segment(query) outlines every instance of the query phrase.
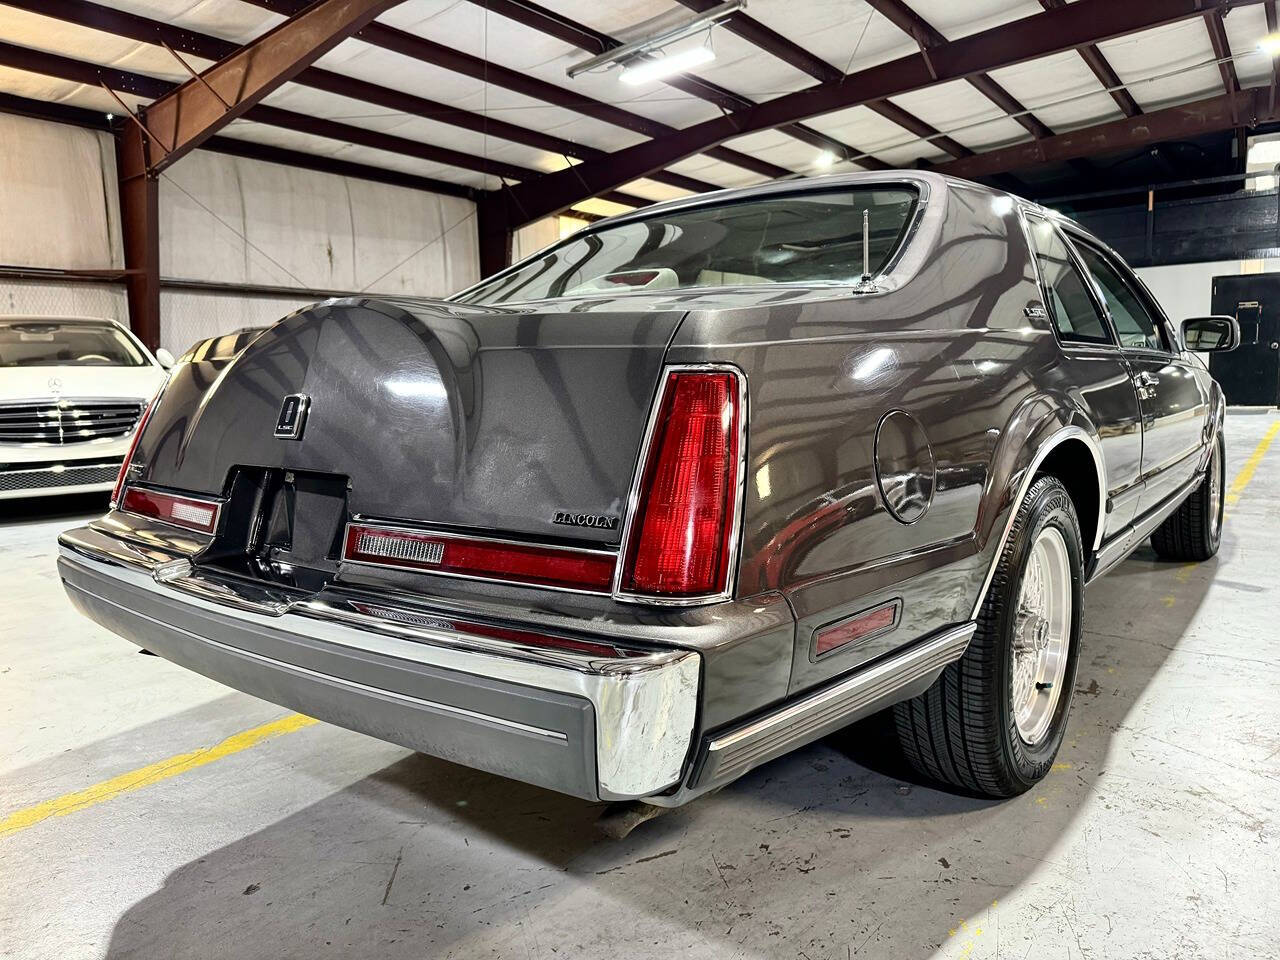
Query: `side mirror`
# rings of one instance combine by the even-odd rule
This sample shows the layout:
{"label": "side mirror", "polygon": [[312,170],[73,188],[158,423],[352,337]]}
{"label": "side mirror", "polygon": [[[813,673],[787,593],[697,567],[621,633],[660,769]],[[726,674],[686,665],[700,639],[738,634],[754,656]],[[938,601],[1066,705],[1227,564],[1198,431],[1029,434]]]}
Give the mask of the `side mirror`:
{"label": "side mirror", "polygon": [[158,348],[154,354],[155,358],[163,368],[167,370],[173,367],[175,363],[175,359],[171,353],[166,348]]}
{"label": "side mirror", "polygon": [[1187,349],[1196,352],[1223,352],[1233,350],[1239,345],[1240,339],[1239,325],[1235,317],[1218,315],[1184,320],[1182,324],[1182,339]]}

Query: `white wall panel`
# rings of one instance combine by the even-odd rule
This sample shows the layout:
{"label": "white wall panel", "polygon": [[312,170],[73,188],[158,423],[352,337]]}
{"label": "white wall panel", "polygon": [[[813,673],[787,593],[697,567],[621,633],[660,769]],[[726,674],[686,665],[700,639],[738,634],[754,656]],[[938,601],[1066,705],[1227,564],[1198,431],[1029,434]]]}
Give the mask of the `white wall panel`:
{"label": "white wall panel", "polygon": [[0,316],[91,317],[112,319],[128,325],[128,312],[124,287],[118,284],[53,281],[4,280],[0,285]]}
{"label": "white wall panel", "polygon": [[1241,261],[1229,260],[1139,268],[1135,270],[1159,302],[1175,326],[1188,317],[1210,315],[1211,309],[1213,276],[1241,274]]}
{"label": "white wall panel", "polygon": [[199,151],[174,166],[161,181],[161,274],[166,277],[219,282],[444,296],[479,279],[474,204],[466,200],[259,161]]}
{"label": "white wall panel", "polygon": [[161,345],[178,357],[199,340],[231,332],[244,327],[262,327],[271,325],[293,312],[314,302],[314,298],[279,296],[251,296],[242,294],[169,289],[161,292]]}
{"label": "white wall panel", "polygon": [[512,262],[517,262],[557,241],[560,236],[560,228],[557,216],[543,218],[516,230],[513,235],[512,254]]}
{"label": "white wall panel", "polygon": [[118,228],[119,219],[113,142],[109,136],[99,132],[0,113],[0,255],[0,264],[71,269],[120,268],[123,264]]}

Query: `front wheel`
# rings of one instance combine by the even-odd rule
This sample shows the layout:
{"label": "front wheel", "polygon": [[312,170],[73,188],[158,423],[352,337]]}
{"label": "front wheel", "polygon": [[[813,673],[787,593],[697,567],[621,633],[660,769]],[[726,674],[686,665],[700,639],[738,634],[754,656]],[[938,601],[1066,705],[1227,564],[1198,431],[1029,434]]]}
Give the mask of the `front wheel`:
{"label": "front wheel", "polygon": [[1053,476],[1038,478],[1022,500],[977,620],[977,629],[962,659],[947,666],[937,681],[924,694],[894,706],[894,721],[905,757],[922,775],[970,792],[1001,799],[1026,791],[1048,773],[1062,741],[1074,686],[1081,625],[1083,569],[1081,541],[1074,504],[1062,483]]}
{"label": "front wheel", "polygon": [[1164,559],[1182,561],[1205,561],[1216,555],[1220,546],[1224,508],[1225,470],[1225,444],[1219,429],[1204,479],[1172,515],[1166,518],[1151,536],[1150,542],[1157,555]]}

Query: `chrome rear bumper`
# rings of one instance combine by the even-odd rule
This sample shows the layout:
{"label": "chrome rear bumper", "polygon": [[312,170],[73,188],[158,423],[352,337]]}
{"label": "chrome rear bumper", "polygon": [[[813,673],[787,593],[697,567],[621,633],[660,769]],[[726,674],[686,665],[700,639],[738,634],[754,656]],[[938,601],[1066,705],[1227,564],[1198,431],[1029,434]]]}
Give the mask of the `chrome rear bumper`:
{"label": "chrome rear bumper", "polygon": [[571,636],[548,638],[558,646],[543,646],[530,633],[441,614],[423,606],[328,589],[309,597],[194,570],[185,556],[159,545],[145,547],[111,536],[90,525],[61,535],[59,571],[72,602],[92,620],[160,655],[237,689],[322,719],[446,759],[593,800],[644,798],[678,784],[687,768],[696,719],[700,677],[700,655],[686,650],[646,651]]}

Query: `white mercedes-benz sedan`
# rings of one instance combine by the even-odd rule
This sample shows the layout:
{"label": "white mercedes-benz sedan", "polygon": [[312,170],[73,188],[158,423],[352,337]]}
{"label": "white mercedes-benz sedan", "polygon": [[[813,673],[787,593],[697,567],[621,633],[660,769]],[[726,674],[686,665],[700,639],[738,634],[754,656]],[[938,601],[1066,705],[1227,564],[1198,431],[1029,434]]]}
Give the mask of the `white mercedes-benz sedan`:
{"label": "white mercedes-benz sedan", "polygon": [[144,408],[164,382],[172,357],[162,349],[154,355],[124,327],[108,319],[31,317],[0,317],[0,499],[52,494],[111,491]]}

